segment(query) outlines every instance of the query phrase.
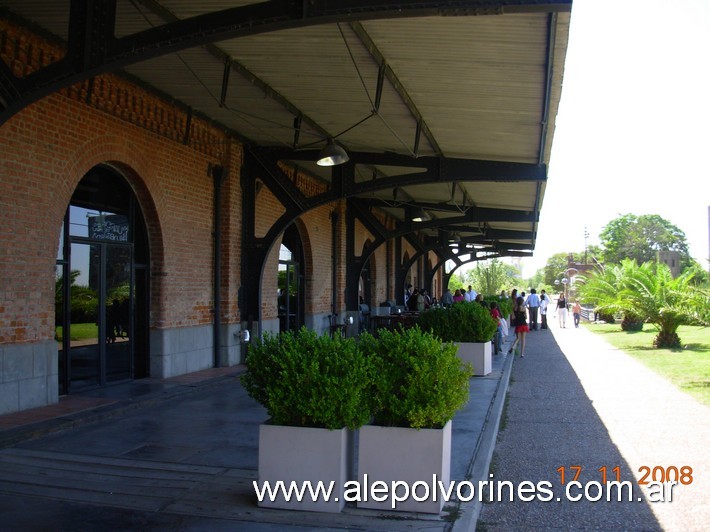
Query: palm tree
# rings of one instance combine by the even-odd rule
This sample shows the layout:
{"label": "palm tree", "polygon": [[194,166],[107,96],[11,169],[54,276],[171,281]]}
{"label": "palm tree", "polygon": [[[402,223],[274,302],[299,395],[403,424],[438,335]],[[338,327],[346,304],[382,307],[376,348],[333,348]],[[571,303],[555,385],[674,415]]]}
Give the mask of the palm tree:
{"label": "palm tree", "polygon": [[623,313],[624,317],[621,326],[623,331],[638,331],[642,329],[644,320],[635,309],[629,308],[618,301],[619,295],[625,288],[631,270],[637,266],[634,260],[625,260],[621,264],[601,267],[592,278],[594,282],[590,282],[586,276],[578,276],[578,280],[581,284],[580,296],[587,301],[596,304],[598,311],[603,315],[612,316],[616,313]]}
{"label": "palm tree", "polygon": [[634,260],[627,259],[617,266],[608,267],[598,274],[588,278],[582,289],[582,294],[585,299],[597,304],[602,311],[632,313],[638,315],[642,320],[652,324],[657,328],[658,334],[654,340],[654,347],[680,347],[681,343],[677,333],[678,326],[685,324],[707,325],[710,300],[708,291],[694,285],[693,280],[695,273],[691,268],[675,279],[666,265],[661,263],[647,262],[639,266]]}

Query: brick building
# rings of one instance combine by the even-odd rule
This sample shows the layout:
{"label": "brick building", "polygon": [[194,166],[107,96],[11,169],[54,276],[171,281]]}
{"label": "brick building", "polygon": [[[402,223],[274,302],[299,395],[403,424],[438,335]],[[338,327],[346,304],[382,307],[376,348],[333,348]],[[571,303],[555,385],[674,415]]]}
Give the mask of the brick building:
{"label": "brick building", "polygon": [[[499,256],[527,256],[533,251],[560,91],[571,1],[533,2],[460,2],[460,17],[445,17],[452,2],[441,2],[434,11],[407,5],[392,13],[386,2],[358,9],[343,7],[336,13],[278,14],[279,2],[232,7],[230,2],[211,2],[213,13],[202,12],[199,1],[151,2],[145,12],[126,0],[58,3],[17,0],[0,5],[0,414],[46,405],[73,391],[146,377],[170,377],[210,367],[239,364],[245,350],[239,334],[248,328],[252,335],[304,326],[326,333],[333,322],[359,316],[361,302],[374,309],[387,300],[401,301],[408,282],[439,295],[454,270],[466,262]],[[326,169],[315,164],[319,149],[336,137],[351,159],[345,164]],[[334,57],[327,73],[306,68],[330,49]],[[369,121],[360,120],[365,83],[374,97],[363,105]]]}

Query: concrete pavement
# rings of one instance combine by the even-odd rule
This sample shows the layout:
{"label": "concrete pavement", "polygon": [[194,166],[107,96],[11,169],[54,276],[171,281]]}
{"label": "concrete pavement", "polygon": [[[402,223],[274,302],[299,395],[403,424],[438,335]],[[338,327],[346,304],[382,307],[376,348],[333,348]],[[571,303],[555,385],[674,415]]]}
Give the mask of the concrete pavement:
{"label": "concrete pavement", "polygon": [[[258,425],[268,419],[264,409],[248,397],[238,380],[243,368],[213,370],[169,380],[144,380],[66,398],[61,405],[0,418],[0,440],[6,448],[0,450],[0,528],[22,530],[215,530],[259,529],[460,530],[473,529],[477,515],[475,504],[450,503],[439,516],[409,513],[362,510],[350,505],[339,515],[257,508],[252,482],[257,478]],[[473,474],[486,475],[513,359],[500,354],[494,358],[493,371],[489,376],[470,379],[470,402],[453,419],[451,480],[471,479]]]}
{"label": "concrete pavement", "polygon": [[[551,332],[533,332],[528,335],[530,348],[523,359],[516,359],[512,373],[503,425],[498,438],[492,466],[495,478],[519,483],[525,480],[552,482],[560,501],[496,502],[484,505],[478,524],[480,530],[578,529],[699,531],[708,529],[710,518],[708,475],[710,471],[710,410],[638,362],[583,328],[560,328],[551,320]],[[632,502],[572,502],[564,496],[559,467],[570,477],[582,466],[578,482],[600,482],[604,466],[610,480],[615,480],[614,468],[619,467],[621,480],[639,481],[645,473],[645,467],[667,471],[685,466],[692,467],[692,482],[674,488],[672,502],[639,502],[640,488],[635,486]]]}
{"label": "concrete pavement", "polygon": [[[237,379],[243,368],[210,370],[163,381],[148,379],[64,399],[57,406],[0,418],[0,528],[6,530],[273,530],[277,529],[456,530],[602,529],[607,530],[704,530],[710,519],[707,508],[708,442],[708,409],[584,329],[559,329],[552,323],[553,330],[530,332],[525,357],[495,356],[492,375],[471,379],[471,401],[453,420],[452,479],[508,481],[517,486],[524,481],[550,482],[559,501],[472,502],[448,504],[441,516],[362,510],[349,506],[339,515],[258,509],[251,483],[256,477],[258,425],[266,419],[265,411],[247,396]],[[634,487],[632,503],[567,501],[560,483],[560,467],[568,476],[574,473],[573,466],[581,466],[580,482],[599,481],[603,465],[611,477],[618,466],[621,480],[638,479],[642,466],[693,466],[693,483],[675,490],[673,503],[637,502],[641,489]]]}

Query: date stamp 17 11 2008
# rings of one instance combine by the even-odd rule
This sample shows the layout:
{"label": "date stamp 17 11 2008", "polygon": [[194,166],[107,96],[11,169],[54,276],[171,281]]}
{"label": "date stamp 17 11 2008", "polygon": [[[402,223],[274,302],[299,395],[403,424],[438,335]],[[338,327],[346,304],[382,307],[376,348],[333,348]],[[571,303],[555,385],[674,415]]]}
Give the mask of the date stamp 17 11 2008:
{"label": "date stamp 17 11 2008", "polygon": [[[693,483],[693,468],[689,466],[665,466],[656,465],[638,467],[638,477],[636,481],[639,486],[645,489],[647,502],[673,502],[673,488],[678,485],[687,486]],[[569,498],[572,487],[583,489],[585,498],[589,499],[590,493],[589,486],[597,487],[600,494],[602,486],[618,488],[630,487],[630,481],[622,481],[622,470],[620,466],[611,467],[603,466],[597,468],[594,474],[595,480],[589,481],[588,477],[584,485],[580,481],[584,467],[580,465],[559,466],[556,470],[559,476],[560,483],[566,487],[566,492]],[[629,489],[628,500],[634,500]],[[645,500],[639,497],[638,501]]]}

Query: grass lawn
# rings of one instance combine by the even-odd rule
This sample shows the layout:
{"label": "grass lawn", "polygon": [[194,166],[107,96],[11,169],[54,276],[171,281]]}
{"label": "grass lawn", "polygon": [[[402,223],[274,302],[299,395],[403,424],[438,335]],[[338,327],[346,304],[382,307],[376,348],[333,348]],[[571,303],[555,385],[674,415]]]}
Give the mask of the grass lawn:
{"label": "grass lawn", "polygon": [[586,328],[601,336],[612,345],[622,350],[665,378],[669,380],[680,389],[690,394],[703,404],[710,406],[710,327],[681,326],[678,331],[683,349],[658,349],[653,347],[653,341],[657,333],[655,327],[646,323],[642,332],[625,332],[620,329],[620,324],[583,324]]}
{"label": "grass lawn", "polygon": [[[98,338],[98,325],[94,323],[72,323],[70,328],[71,334],[71,340],[75,341]],[[55,337],[57,341],[62,341],[63,337],[63,327],[59,326],[55,328]]]}

